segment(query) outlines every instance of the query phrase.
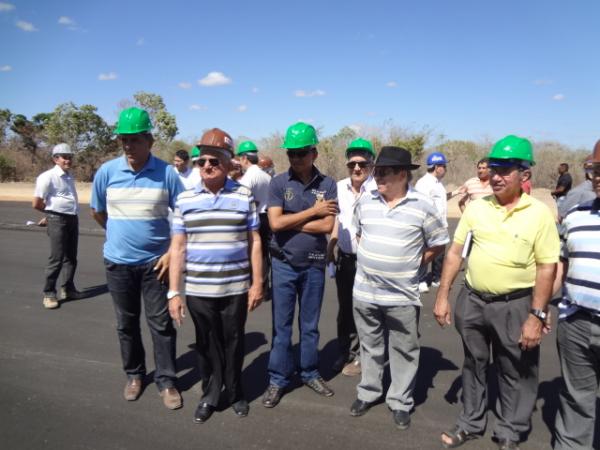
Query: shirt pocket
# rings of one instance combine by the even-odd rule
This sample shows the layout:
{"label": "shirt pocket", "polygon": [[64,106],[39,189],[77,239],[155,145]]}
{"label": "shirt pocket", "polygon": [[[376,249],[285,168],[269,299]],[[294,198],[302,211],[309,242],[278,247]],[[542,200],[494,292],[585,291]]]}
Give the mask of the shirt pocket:
{"label": "shirt pocket", "polygon": [[512,240],[512,248],[510,253],[511,257],[511,261],[518,267],[527,267],[530,263],[533,257],[533,243],[527,239],[523,237],[519,236],[514,236]]}

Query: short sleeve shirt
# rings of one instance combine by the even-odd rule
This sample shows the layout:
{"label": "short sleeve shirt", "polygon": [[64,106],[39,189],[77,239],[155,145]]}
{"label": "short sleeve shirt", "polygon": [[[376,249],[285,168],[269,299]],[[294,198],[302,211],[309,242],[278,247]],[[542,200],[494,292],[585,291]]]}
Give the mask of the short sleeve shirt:
{"label": "short sleeve shirt", "polygon": [[[310,182],[305,185],[294,174],[291,169],[284,173],[275,176],[270,183],[268,207],[281,207],[284,214],[298,213],[313,206],[317,198],[325,200],[335,200],[337,196],[336,182],[331,178],[320,173],[317,168],[313,166],[313,176]],[[294,230],[286,230],[273,233],[271,247],[274,252],[281,255],[286,262],[293,266],[302,267],[325,267],[327,242],[326,235],[307,233]]]}
{"label": "short sleeve shirt", "polygon": [[369,195],[372,191],[377,189],[376,183],[371,176],[362,184],[358,197],[353,192],[350,178],[346,178],[337,182],[338,204],[339,208],[338,221],[338,246],[341,251],[347,254],[357,254],[357,244],[356,237],[357,231],[353,223],[354,210],[360,198],[364,195]]}
{"label": "short sleeve shirt", "polygon": [[568,173],[564,173],[559,176],[557,183],[557,188],[561,186],[564,187],[564,191],[561,193],[556,194],[556,197],[562,197],[566,195],[569,191],[571,189],[572,183],[572,178],[570,174]]}
{"label": "short sleeve shirt", "polygon": [[239,181],[239,183],[249,188],[252,192],[259,214],[265,213],[267,209],[268,198],[269,194],[269,186],[271,181],[271,177],[261,170],[257,165],[253,164],[246,171]]}
{"label": "short sleeve shirt", "polygon": [[62,214],[77,215],[79,211],[78,198],[73,177],[70,173],[66,172],[56,164],[52,169],[46,171],[39,175],[36,181],[34,196],[42,199],[46,206],[44,210]]}
{"label": "short sleeve shirt", "polygon": [[419,179],[415,185],[415,189],[431,199],[436,207],[446,227],[448,226],[447,219],[447,200],[446,191],[441,181],[428,172]]}

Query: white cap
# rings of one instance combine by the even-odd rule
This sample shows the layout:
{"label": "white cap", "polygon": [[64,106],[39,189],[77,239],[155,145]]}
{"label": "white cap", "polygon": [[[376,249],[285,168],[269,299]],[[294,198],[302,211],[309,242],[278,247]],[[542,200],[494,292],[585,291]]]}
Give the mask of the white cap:
{"label": "white cap", "polygon": [[73,154],[73,153],[69,145],[65,143],[62,143],[58,144],[53,147],[52,154],[53,156],[61,154]]}

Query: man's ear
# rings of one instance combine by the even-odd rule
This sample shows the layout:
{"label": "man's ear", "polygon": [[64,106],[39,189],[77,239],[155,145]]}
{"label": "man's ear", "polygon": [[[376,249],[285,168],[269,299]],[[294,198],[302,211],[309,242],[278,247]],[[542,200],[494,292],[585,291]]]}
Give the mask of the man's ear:
{"label": "man's ear", "polygon": [[318,156],[318,152],[315,148],[313,151],[313,160],[314,162],[317,158]]}

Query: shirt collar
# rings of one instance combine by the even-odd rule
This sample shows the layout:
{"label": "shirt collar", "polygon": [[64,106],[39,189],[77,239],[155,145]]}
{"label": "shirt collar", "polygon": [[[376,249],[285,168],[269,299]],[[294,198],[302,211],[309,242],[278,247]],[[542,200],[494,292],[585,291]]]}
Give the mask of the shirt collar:
{"label": "shirt collar", "polygon": [[[360,193],[363,193],[377,188],[373,177],[370,175],[363,183],[360,188]],[[352,191],[352,188],[351,177],[349,177],[344,180],[347,190]]]}
{"label": "shirt collar", "polygon": [[[223,186],[218,192],[217,195],[222,192],[231,192],[239,186],[240,184],[228,177],[227,177]],[[213,193],[207,189],[204,184],[202,179],[201,182],[194,188],[194,192],[198,194],[204,192]]]}
{"label": "shirt collar", "polygon": [[[312,165],[312,177],[307,186],[313,183],[317,178],[321,179],[324,177],[323,176],[316,166]],[[290,167],[288,170],[288,181],[290,181],[293,179],[300,181],[299,179],[294,173]]]}
{"label": "shirt collar", "polygon": [[[409,185],[408,188],[406,196],[400,200],[400,201],[396,206],[400,205],[409,200],[415,199],[419,196],[418,195],[417,191]],[[385,203],[385,199],[381,196],[375,185],[375,188],[370,191],[373,199],[379,199]]]}
{"label": "shirt collar", "polygon": [[65,171],[57,164],[56,163],[53,169],[58,175],[62,177],[64,175],[69,176],[69,173]]}
{"label": "shirt collar", "polygon": [[[532,205],[532,201],[530,196],[524,192],[522,192],[519,201],[511,211],[522,210]],[[498,209],[505,209],[505,206],[500,205],[495,195],[491,195],[491,202],[494,207]]]}
{"label": "shirt collar", "polygon": [[144,171],[151,171],[155,170],[156,166],[156,158],[150,153],[148,159],[146,163],[142,168],[142,169],[136,172],[131,168],[127,161],[127,158],[125,154],[123,154],[119,162],[119,169],[122,171],[127,171],[136,173],[140,173]]}

